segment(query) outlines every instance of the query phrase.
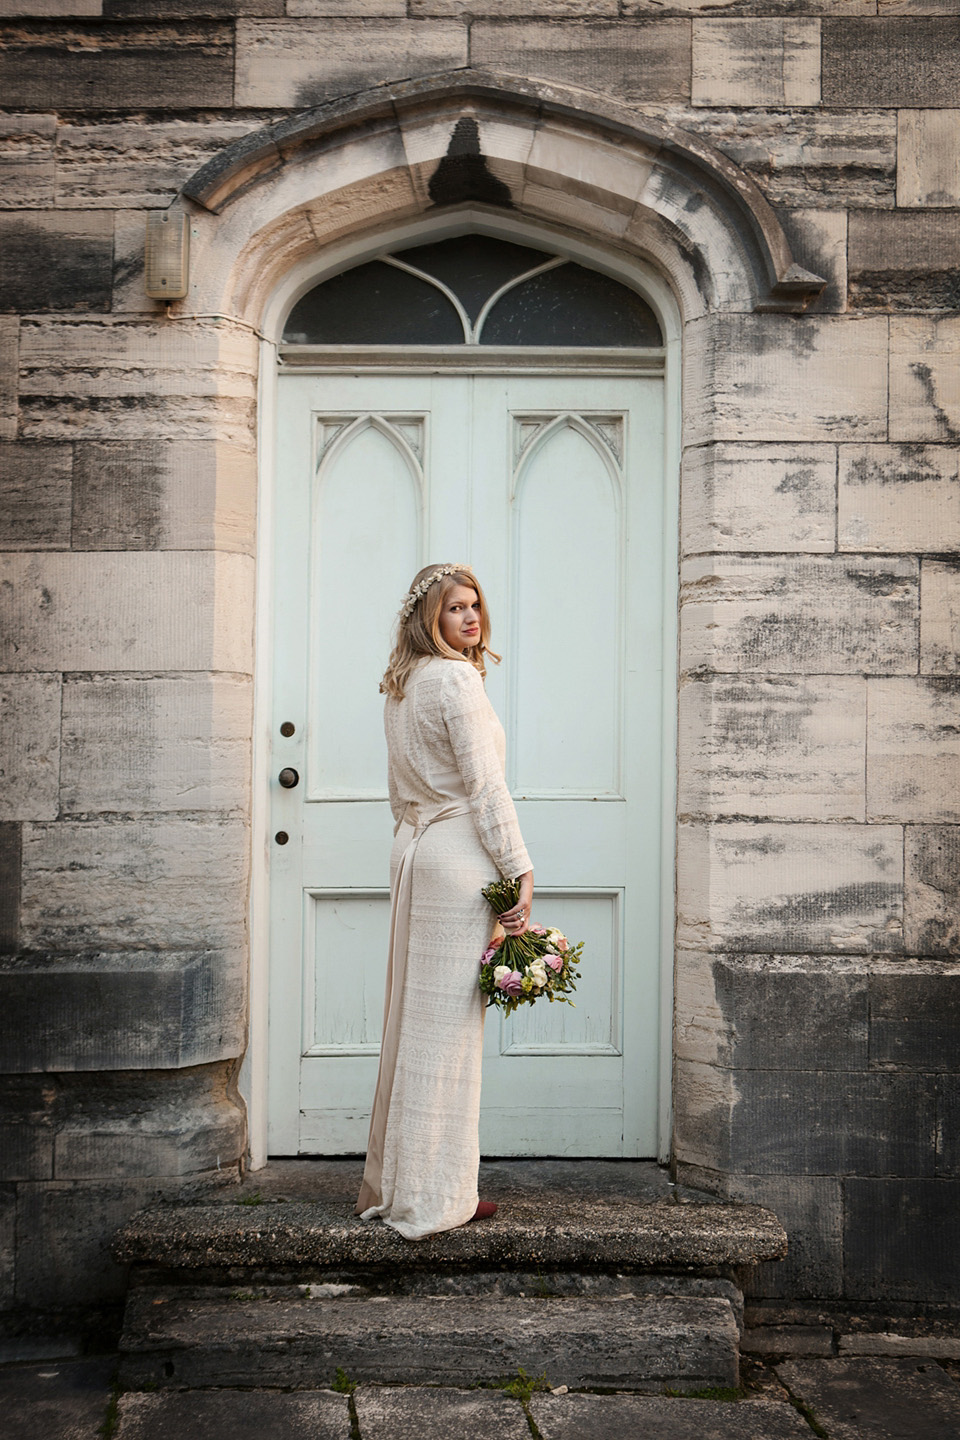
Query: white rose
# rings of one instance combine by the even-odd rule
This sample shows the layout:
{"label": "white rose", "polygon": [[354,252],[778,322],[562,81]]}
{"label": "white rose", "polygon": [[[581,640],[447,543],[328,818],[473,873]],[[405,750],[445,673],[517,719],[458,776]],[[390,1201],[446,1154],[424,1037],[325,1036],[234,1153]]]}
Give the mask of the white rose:
{"label": "white rose", "polygon": [[493,974],[494,983],[498,985],[503,978],[511,973],[511,967],[502,964],[495,967]]}
{"label": "white rose", "polygon": [[532,962],[528,968],[528,972],[535,985],[541,989],[547,982],[547,977],[545,965],[542,960],[538,959]]}

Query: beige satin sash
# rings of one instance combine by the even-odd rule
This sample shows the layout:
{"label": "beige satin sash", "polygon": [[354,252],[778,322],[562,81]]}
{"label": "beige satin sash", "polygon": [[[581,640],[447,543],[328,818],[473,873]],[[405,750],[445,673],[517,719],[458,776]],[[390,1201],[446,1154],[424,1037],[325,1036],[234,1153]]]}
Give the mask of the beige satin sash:
{"label": "beige satin sash", "polygon": [[400,858],[394,879],[391,913],[383,1029],[378,1075],[371,1119],[363,1181],[355,1212],[359,1214],[382,1205],[381,1185],[385,1133],[396,1066],[408,948],[414,860],[420,839],[431,825],[470,813],[469,805],[449,804],[425,819],[419,816],[416,805],[408,805],[395,830],[395,835],[412,810],[416,816],[413,833]]}

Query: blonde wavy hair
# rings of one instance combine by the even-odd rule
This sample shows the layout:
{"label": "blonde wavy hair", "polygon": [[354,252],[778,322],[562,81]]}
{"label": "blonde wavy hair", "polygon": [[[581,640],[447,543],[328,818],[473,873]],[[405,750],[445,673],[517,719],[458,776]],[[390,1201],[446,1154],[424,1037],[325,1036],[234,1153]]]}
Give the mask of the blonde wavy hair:
{"label": "blonde wavy hair", "polygon": [[[499,664],[501,657],[490,648],[490,624],[486,600],[479,582],[470,567],[432,564],[421,569],[411,582],[410,591],[397,623],[394,645],[380,687],[381,692],[401,701],[404,696],[406,682],[419,660],[427,655],[470,662],[482,676],[486,675],[485,656]],[[445,643],[440,632],[440,618],[446,598],[458,584],[476,590],[481,606],[479,641],[466,652],[456,651]],[[438,570],[448,571],[418,595],[408,613],[409,597]]]}

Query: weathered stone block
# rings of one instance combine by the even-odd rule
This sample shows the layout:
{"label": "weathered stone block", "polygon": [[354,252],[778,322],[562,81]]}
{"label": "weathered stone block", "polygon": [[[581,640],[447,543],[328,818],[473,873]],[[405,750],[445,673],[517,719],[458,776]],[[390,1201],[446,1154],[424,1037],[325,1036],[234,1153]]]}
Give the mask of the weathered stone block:
{"label": "weathered stone block", "polygon": [[679,696],[679,775],[678,810],[680,814],[778,819],[865,819],[864,770],[866,738],[866,681],[861,678],[818,675],[814,678],[743,676],[683,684]]}
{"label": "weathered stone block", "polygon": [[828,280],[826,288],[808,308],[808,313],[843,313],[847,308],[847,214],[846,210],[808,209],[784,210],[778,216],[790,243],[796,264]]}
{"label": "weathered stone block", "polygon": [[902,832],[898,826],[727,823],[710,826],[681,823],[678,830],[678,943],[681,948],[764,952],[825,953],[899,951],[902,947]]}
{"label": "weathered stone block", "polygon": [[[676,1061],[676,1150],[687,1161],[731,1176],[739,1171],[747,1175],[883,1175],[934,1176],[936,1150],[936,1081],[927,1075],[860,1074],[845,1072],[727,1070],[686,1061]],[[724,1178],[724,1191],[733,1179]]]}
{"label": "weathered stone block", "polygon": [[960,214],[944,211],[852,211],[851,212],[848,261],[850,307],[865,310],[922,309],[928,311],[960,309]]}
{"label": "weathered stone block", "polygon": [[26,17],[35,18],[99,16],[102,12],[102,0],[0,0],[0,17]]}
{"label": "weathered stone block", "polygon": [[256,453],[223,443],[148,440],[110,443],[84,442],[77,443],[73,483],[72,541],[75,548],[85,550],[133,550],[151,548],[174,550],[209,549],[253,554],[256,504]]}
{"label": "weathered stone block", "polygon": [[960,110],[905,109],[898,113],[897,166],[897,206],[950,207],[960,205],[960,147],[956,142],[960,118]]}
{"label": "weathered stone block", "polygon": [[15,1301],[16,1212],[16,1189],[14,1185],[0,1185],[0,1310],[7,1310],[13,1308]]}
{"label": "weathered stone block", "polygon": [[[140,27],[122,24],[97,23],[92,44],[90,30],[81,26],[59,26],[53,29],[39,21],[10,26],[0,40],[0,89],[8,107],[96,110],[230,107],[233,102],[233,33],[230,24],[198,21],[187,24],[152,24]],[[70,53],[70,65],[63,63],[64,53]]]}
{"label": "weathered stone block", "polygon": [[872,317],[852,319],[831,316],[793,317],[771,314],[729,314],[704,317],[689,324],[685,372],[686,414],[684,444],[700,444],[715,440],[821,441],[826,438],[871,440],[886,438],[887,385],[885,367],[876,360],[886,352],[888,320]]}
{"label": "weathered stone block", "polygon": [[113,259],[113,220],[109,214],[95,211],[72,214],[49,214],[31,211],[0,215],[0,308],[20,312],[79,309],[87,311],[109,310]]}
{"label": "weathered stone block", "polygon": [[101,322],[52,318],[22,322],[20,350],[20,399],[24,436],[35,439],[169,440],[172,434],[180,441],[218,439],[246,450],[254,447],[257,341],[250,331],[218,322],[134,322],[105,317]]}
{"label": "weathered stone block", "polygon": [[146,212],[142,210],[115,210],[112,310],[113,315],[142,315],[157,316],[160,303],[147,296],[145,290],[145,259],[144,255]]}
{"label": "weathered stone block", "polygon": [[896,121],[894,112],[880,110],[828,111],[809,109],[711,109],[662,106],[661,117],[702,137],[740,165],[757,181],[768,201],[779,207],[819,208],[827,205],[834,211],[855,205],[892,207],[895,202],[896,151]]}
{"label": "weathered stone block", "polygon": [[0,954],[16,951],[19,947],[22,829],[20,823],[0,822]]}
{"label": "weathered stone block", "polygon": [[[56,155],[57,198],[59,207],[164,208],[170,204],[184,182],[223,147],[251,132],[249,121],[211,120],[164,120],[146,124],[121,119],[93,122],[67,119],[58,129]],[[145,234],[141,225],[139,240],[142,252]]]}
{"label": "weathered stone block", "polygon": [[371,21],[331,19],[267,22],[240,20],[237,25],[236,105],[243,106],[306,107],[354,91],[362,90],[386,81],[462,67],[467,64],[467,30],[459,22]]}
{"label": "weathered stone block", "polygon": [[959,440],[960,434],[960,318],[940,319],[917,317],[896,317],[890,320],[890,440]]}
{"label": "weathered stone block", "polygon": [[960,1248],[957,1244],[957,1216],[960,1211],[960,1180],[919,1177],[903,1178],[849,1178],[845,1182],[844,1295],[855,1300],[895,1300],[953,1304],[960,1289]]}
{"label": "weathered stone block", "polygon": [[276,17],[285,14],[284,0],[102,0],[105,17],[115,19],[193,18],[248,16]]}
{"label": "weathered stone block", "polygon": [[817,105],[820,98],[820,25],[817,19],[784,19],[773,18],[725,19],[695,19],[692,29],[692,52],[693,74],[691,99],[694,104],[749,106],[786,104],[790,106]]}
{"label": "weathered stone block", "polygon": [[683,672],[758,672],[796,674],[915,672],[918,652],[918,563],[909,557],[794,556],[694,557],[683,562],[681,570],[681,665]]}
{"label": "weathered stone block", "polygon": [[64,1306],[84,1306],[123,1299],[126,1288],[126,1270],[112,1259],[111,1248],[116,1232],[131,1215],[148,1203],[155,1203],[175,1187],[169,1182],[135,1180],[123,1182],[40,1182],[18,1186],[16,1299],[25,1308],[49,1309]]}
{"label": "weathered stone block", "polygon": [[56,1179],[129,1179],[142,1177],[189,1176],[221,1169],[226,1175],[239,1164],[245,1136],[245,1113],[229,1092],[233,1068],[231,1061],[174,1071],[116,1072],[63,1076],[62,1117],[57,1125],[53,1153]]}
{"label": "weathered stone block", "polygon": [[904,936],[906,952],[921,955],[960,955],[960,826],[908,826],[905,830],[905,863]]}
{"label": "weathered stone block", "polygon": [[954,559],[938,561],[926,559],[921,562],[921,601],[920,668],[923,674],[956,674],[960,669],[960,561]]}
{"label": "weathered stone block", "polygon": [[868,1036],[870,973],[864,962],[837,958],[754,955],[729,956],[681,951],[676,959],[675,1048],[676,1057],[741,1070],[867,1070],[869,1057]]}
{"label": "weathered stone block", "polygon": [[725,1186],[725,1192],[731,1199],[768,1206],[779,1216],[789,1236],[789,1249],[785,1261],[759,1264],[748,1283],[747,1294],[774,1297],[829,1299],[842,1295],[843,1232],[842,1181],[836,1177],[800,1175],[783,1176],[731,1175]]}
{"label": "weathered stone block", "polygon": [[471,26],[470,55],[472,64],[549,80],[564,81],[632,102],[683,102],[689,99],[691,78],[690,23],[684,19],[634,22],[621,19],[615,23],[582,21],[562,23],[518,20],[478,21]]}
{"label": "weathered stone block", "polygon": [[960,1179],[960,1075],[940,1075],[937,1082],[938,1100],[938,1134],[939,1140],[937,1164],[937,1176]]}
{"label": "weathered stone block", "polygon": [[867,814],[870,820],[897,819],[904,822],[955,822],[960,820],[960,729],[957,722],[960,699],[960,679],[907,678],[870,680],[868,687]]}
{"label": "weathered stone block", "polygon": [[[55,194],[54,173],[54,145],[56,133],[56,118],[52,115],[0,115],[0,189],[6,205],[17,208],[53,207]],[[100,0],[89,0],[99,6]]]}
{"label": "weathered stone block", "polygon": [[58,1083],[50,1076],[6,1075],[0,1083],[0,1181],[17,1182],[53,1178],[53,1149],[59,1093]]}
{"label": "weathered stone block", "polygon": [[8,674],[0,677],[0,821],[54,819],[58,813],[58,778],[60,758],[60,728],[61,688],[59,675]]}
{"label": "weathered stone block", "polygon": [[17,431],[18,411],[19,323],[18,317],[0,315],[0,439],[15,438]]}
{"label": "weathered stone block", "polygon": [[235,820],[161,819],[157,820],[71,821],[29,825],[24,831],[21,929],[26,949],[72,952],[96,949],[227,949],[244,946],[247,827]]}
{"label": "weathered stone block", "polygon": [[406,0],[287,0],[285,13],[292,18],[324,17],[337,18],[351,16],[359,18],[403,18],[409,13],[414,19],[430,13],[437,14],[459,14],[458,10],[452,7],[446,10],[427,11],[413,4],[408,8]]}
{"label": "weathered stone block", "polygon": [[164,952],[152,951],[26,959],[11,957],[0,961],[0,1056],[5,1074],[27,1073],[182,1068],[238,1057],[245,1045],[244,957],[241,950],[227,956],[213,952]]}
{"label": "weathered stone block", "polygon": [[68,446],[0,444],[0,550],[69,548],[71,503],[72,448]]}
{"label": "weathered stone block", "polygon": [[248,682],[230,677],[135,678],[120,674],[112,677],[67,676],[64,691],[61,776],[61,803],[64,816],[101,812],[174,811],[243,812],[247,803],[253,696]]}
{"label": "weathered stone block", "polygon": [[828,445],[748,445],[721,443],[687,450],[684,455],[681,494],[682,549],[687,554],[726,551],[742,552],[833,551],[835,534],[836,447]]}
{"label": "weathered stone block", "polygon": [[870,1064],[872,1069],[933,1072],[960,1072],[960,965],[928,962],[870,976]]}
{"label": "weathered stone block", "polygon": [[960,19],[954,17],[928,20],[919,25],[909,18],[824,19],[822,23],[822,99],[824,105],[853,106],[955,107],[960,86]]}
{"label": "weathered stone block", "polygon": [[936,1141],[936,1092],[934,1078],[925,1075],[859,1074],[837,1072],[735,1071],[738,1100],[730,1121],[730,1168],[758,1174],[869,1175],[934,1176]]}
{"label": "weathered stone block", "polygon": [[[838,544],[841,551],[956,551],[960,546],[960,486],[958,482],[958,450],[943,446],[903,445],[839,446],[838,523]],[[921,637],[924,613],[921,609]]]}
{"label": "weathered stone block", "polygon": [[252,562],[246,556],[204,552],[76,553],[59,555],[16,554],[0,557],[4,599],[0,654],[8,671],[154,670],[216,670],[251,673],[253,583]]}

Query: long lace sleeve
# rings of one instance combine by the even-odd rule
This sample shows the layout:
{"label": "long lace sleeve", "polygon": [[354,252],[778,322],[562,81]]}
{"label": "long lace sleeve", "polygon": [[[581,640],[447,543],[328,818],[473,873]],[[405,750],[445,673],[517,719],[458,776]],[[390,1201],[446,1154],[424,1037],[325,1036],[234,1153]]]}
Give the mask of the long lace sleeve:
{"label": "long lace sleeve", "polygon": [[479,673],[468,663],[451,663],[446,666],[441,692],[441,710],[445,726],[481,840],[503,877],[511,880],[533,868],[522,838],[514,804],[507,787],[492,731],[490,709]]}

